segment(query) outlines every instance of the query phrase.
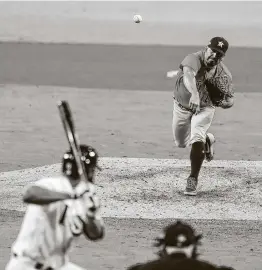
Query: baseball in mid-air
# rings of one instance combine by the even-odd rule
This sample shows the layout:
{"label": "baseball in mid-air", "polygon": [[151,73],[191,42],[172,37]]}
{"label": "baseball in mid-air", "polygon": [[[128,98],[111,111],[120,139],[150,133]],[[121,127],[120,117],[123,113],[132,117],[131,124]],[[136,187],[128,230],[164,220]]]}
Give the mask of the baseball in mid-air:
{"label": "baseball in mid-air", "polygon": [[133,19],[135,23],[139,23],[143,20],[142,19],[141,15],[134,15],[134,18]]}

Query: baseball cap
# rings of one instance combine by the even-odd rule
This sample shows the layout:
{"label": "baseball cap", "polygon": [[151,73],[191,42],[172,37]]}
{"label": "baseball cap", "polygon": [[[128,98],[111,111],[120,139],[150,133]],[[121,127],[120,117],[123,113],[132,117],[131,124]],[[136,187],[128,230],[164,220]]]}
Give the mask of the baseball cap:
{"label": "baseball cap", "polygon": [[228,50],[229,44],[227,40],[222,37],[213,37],[210,41],[208,45],[208,47],[212,49],[214,51],[216,51],[222,54],[223,55],[225,55],[226,51]]}
{"label": "baseball cap", "polygon": [[160,238],[158,238],[158,246],[162,245],[181,248],[189,246],[193,244],[195,245],[199,244],[199,241],[202,237],[202,235],[197,235],[194,230],[191,226],[183,222],[179,221],[175,222],[177,223],[172,224],[165,228],[164,232],[164,236]]}

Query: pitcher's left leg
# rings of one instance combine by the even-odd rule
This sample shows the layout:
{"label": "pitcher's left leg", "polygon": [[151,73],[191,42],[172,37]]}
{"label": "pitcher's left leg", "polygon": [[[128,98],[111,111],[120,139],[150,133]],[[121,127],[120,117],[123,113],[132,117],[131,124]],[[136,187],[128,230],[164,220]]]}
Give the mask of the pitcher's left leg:
{"label": "pitcher's left leg", "polygon": [[191,123],[191,136],[190,141],[191,145],[196,142],[204,142],[205,144],[205,157],[207,161],[211,161],[213,159],[214,153],[214,148],[215,138],[213,134],[212,133],[208,133],[208,129],[209,129],[212,123],[214,116],[215,112],[215,108],[213,107],[207,107],[202,109],[200,114],[196,115],[193,116]]}
{"label": "pitcher's left leg", "polygon": [[213,151],[213,139],[212,134],[207,134],[208,129],[211,125],[215,112],[215,108],[211,107],[202,108],[198,115],[193,115],[191,122],[191,150],[190,155],[191,167],[191,171],[190,175],[187,180],[187,186],[184,193],[186,195],[191,195],[196,196],[197,192],[198,177],[204,160],[206,156],[207,142],[209,147],[208,149]]}

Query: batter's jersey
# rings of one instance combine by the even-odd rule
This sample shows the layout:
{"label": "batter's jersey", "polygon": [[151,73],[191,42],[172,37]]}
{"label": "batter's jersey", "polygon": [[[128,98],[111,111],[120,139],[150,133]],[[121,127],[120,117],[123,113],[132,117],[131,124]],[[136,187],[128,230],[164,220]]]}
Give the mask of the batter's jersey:
{"label": "batter's jersey", "polygon": [[[205,85],[205,81],[208,76],[209,71],[204,64],[204,51],[198,51],[198,52],[187,55],[181,63],[179,67],[179,71],[177,75],[176,83],[175,84],[174,97],[180,104],[186,108],[189,108],[189,101],[191,97],[191,93],[188,91],[183,82],[183,67],[187,66],[192,68],[196,72],[196,77],[195,75],[197,89],[199,93],[200,101],[200,107],[204,107],[213,106],[213,105]],[[231,77],[232,77],[230,73],[224,64],[221,61],[214,69],[219,69],[223,68],[227,70]]]}
{"label": "batter's jersey", "polygon": [[[67,253],[74,237],[72,229],[72,223],[70,217],[70,205],[73,200],[66,200],[44,205],[37,205],[29,204],[27,208],[21,228],[17,238],[12,247],[12,252],[20,256],[26,256],[38,262],[44,262],[56,269],[68,261]],[[33,185],[42,187],[50,190],[72,194],[73,190],[72,186],[66,177],[61,176],[56,178],[45,178],[38,181]],[[85,185],[85,181],[78,184]],[[80,200],[80,204],[85,202]],[[82,205],[84,210],[85,205]]]}

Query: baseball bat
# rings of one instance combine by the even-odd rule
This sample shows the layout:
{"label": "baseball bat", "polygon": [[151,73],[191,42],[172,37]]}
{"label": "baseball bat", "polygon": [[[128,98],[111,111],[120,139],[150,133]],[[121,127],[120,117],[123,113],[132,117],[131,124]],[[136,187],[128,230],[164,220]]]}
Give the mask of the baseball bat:
{"label": "baseball bat", "polygon": [[81,158],[82,155],[80,147],[80,141],[75,129],[75,125],[73,119],[71,110],[68,102],[64,100],[58,102],[58,107],[60,115],[60,116],[64,129],[68,142],[74,157],[79,175],[82,178],[88,179],[84,164]]}

